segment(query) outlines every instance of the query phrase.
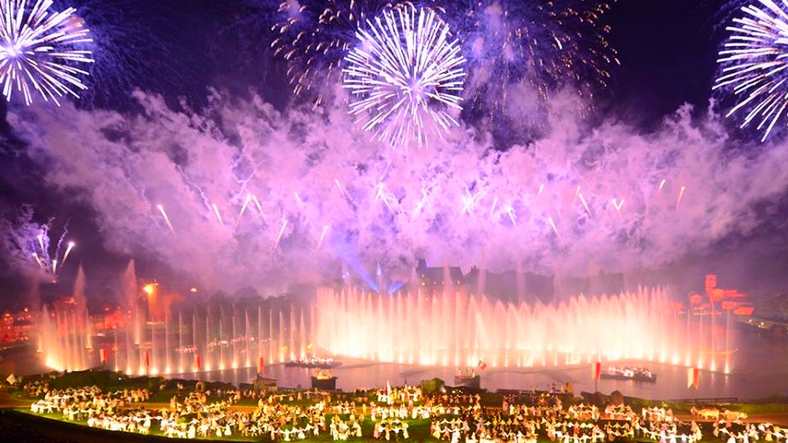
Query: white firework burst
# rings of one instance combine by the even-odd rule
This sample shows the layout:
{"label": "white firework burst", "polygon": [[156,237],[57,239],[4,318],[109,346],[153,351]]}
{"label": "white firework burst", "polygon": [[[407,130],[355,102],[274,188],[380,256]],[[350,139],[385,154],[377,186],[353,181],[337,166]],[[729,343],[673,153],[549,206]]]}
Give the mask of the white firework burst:
{"label": "white firework burst", "polygon": [[725,29],[731,32],[719,53],[718,62],[721,67],[713,88],[730,90],[740,101],[730,109],[726,116],[731,116],[739,111],[746,112],[741,124],[742,128],[756,120],[758,131],[764,131],[761,141],[765,141],[785,112],[788,101],[788,1],[759,0],[761,7],[754,5],[748,5],[741,8],[742,16],[734,19],[732,24]]}
{"label": "white firework burst", "polygon": [[343,70],[345,87],[351,94],[350,112],[365,131],[373,132],[376,138],[395,147],[406,147],[413,141],[421,148],[427,144],[429,134],[442,135],[459,124],[453,116],[462,110],[460,95],[466,74],[464,67],[465,63],[458,40],[452,38],[449,26],[431,10],[406,4],[385,11],[373,21],[367,21],[367,26],[357,32],[358,43],[346,57],[346,66]]}
{"label": "white firework burst", "polygon": [[91,41],[88,30],[81,19],[74,14],[77,10],[69,8],[61,12],[50,11],[53,0],[37,0],[33,3],[26,0],[0,0],[0,81],[4,95],[8,101],[15,90],[22,94],[27,105],[32,104],[32,91],[37,91],[45,101],[51,100],[59,105],[59,99],[68,94],[78,98],[77,91],[88,89],[80,77],[88,75],[88,72],[75,66],[81,63],[89,64],[93,62],[92,55],[87,46]]}

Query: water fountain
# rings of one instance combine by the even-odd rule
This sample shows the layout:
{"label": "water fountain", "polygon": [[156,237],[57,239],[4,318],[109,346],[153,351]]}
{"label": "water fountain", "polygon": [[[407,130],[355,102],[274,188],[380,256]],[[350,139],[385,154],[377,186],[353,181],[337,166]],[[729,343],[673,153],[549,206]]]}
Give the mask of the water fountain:
{"label": "water fountain", "polygon": [[[102,342],[94,344],[94,338],[90,336],[85,305],[72,302],[56,303],[53,313],[46,307],[42,316],[42,350],[47,366],[60,370],[82,370],[102,365],[136,375],[179,374],[256,367],[261,358],[268,356],[269,363],[282,363],[297,357],[304,357],[311,331],[310,307],[290,303],[286,305],[265,302],[262,298],[255,310],[226,309],[208,304],[192,306],[189,312],[166,313],[163,321],[146,320],[143,309],[139,309],[140,315],[129,314],[127,323]],[[90,346],[95,346],[99,351],[94,355]],[[191,315],[191,322],[183,320]]]}
{"label": "water fountain", "polygon": [[47,365],[56,369],[79,370],[102,365],[132,374],[178,374],[257,367],[258,362],[283,363],[321,349],[331,354],[394,363],[461,367],[477,365],[481,360],[491,367],[522,367],[578,365],[595,361],[646,360],[730,371],[729,353],[716,352],[714,346],[730,347],[730,317],[708,316],[679,315],[667,292],[659,288],[607,296],[577,296],[559,304],[524,303],[521,296],[511,303],[469,293],[467,287],[452,281],[447,265],[443,273],[444,284],[428,288],[416,285],[390,295],[384,276],[378,275],[379,294],[349,286],[320,288],[313,303],[299,303],[285,299],[264,299],[241,305],[228,300],[196,305],[184,302],[176,313],[168,309],[153,319],[150,308],[138,302],[152,298],[141,298],[132,261],[122,277],[124,321],[99,342],[92,336],[84,296],[85,275],[79,271],[72,297],[43,310],[40,341]]}
{"label": "water fountain", "polygon": [[716,365],[714,353],[709,353],[708,343],[700,338],[709,325],[695,325],[683,335],[669,309],[671,305],[667,292],[661,289],[641,289],[637,292],[597,297],[578,296],[558,305],[504,303],[484,296],[472,295],[449,286],[435,292],[413,290],[392,295],[383,295],[346,286],[342,290],[321,287],[316,298],[316,343],[331,353],[385,362],[445,366],[475,366],[481,361],[493,367],[553,366],[586,364],[593,361],[640,360],[675,362],[686,352],[687,363],[707,368]]}
{"label": "water fountain", "polygon": [[74,370],[81,369],[92,364],[94,360],[93,343],[85,296],[85,276],[81,266],[78,269],[72,297],[60,300],[54,303],[51,310],[46,306],[42,309],[39,340],[41,351],[45,358],[45,364],[49,367],[62,370]]}

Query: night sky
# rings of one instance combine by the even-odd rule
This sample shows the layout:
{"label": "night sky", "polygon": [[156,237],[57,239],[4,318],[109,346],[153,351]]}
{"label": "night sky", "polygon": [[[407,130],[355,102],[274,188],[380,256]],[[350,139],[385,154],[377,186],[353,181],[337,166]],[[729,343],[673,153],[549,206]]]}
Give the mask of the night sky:
{"label": "night sky", "polygon": [[[122,47],[123,57],[116,57],[113,63],[126,63],[122,75],[97,75],[97,84],[90,93],[90,106],[77,101],[76,109],[96,113],[109,108],[130,116],[148,113],[130,95],[136,89],[161,95],[170,109],[192,108],[197,113],[208,108],[209,87],[217,88],[233,100],[248,100],[251,89],[280,112],[292,106],[293,97],[285,77],[286,63],[272,55],[270,24],[277,4],[269,2],[270,17],[261,12],[260,2],[193,0],[137,1],[132,8],[122,0],[91,2],[75,0],[81,11],[102,8],[85,15],[90,24],[91,16],[109,42]],[[731,2],[699,0],[621,0],[615,3],[604,21],[610,25],[609,43],[617,50],[621,65],[611,67],[609,86],[597,94],[591,116],[584,120],[588,125],[625,124],[633,134],[648,134],[659,129],[683,104],[693,105],[692,117],[701,118],[708,110],[716,66],[716,53],[724,35],[724,22],[733,8]],[[30,140],[14,127],[32,115],[24,112],[22,103],[2,104],[4,117],[16,110],[15,118],[4,118],[0,148],[0,215],[12,221],[22,205],[32,205],[39,223],[54,217],[52,232],[58,236],[68,220],[68,237],[79,243],[60,279],[66,287],[72,282],[76,263],[83,263],[88,279],[90,295],[106,295],[131,256],[136,259],[139,276],[161,279],[178,288],[203,282],[174,264],[171,256],[144,253],[145,248],[111,242],[116,232],[103,221],[90,193],[68,186],[55,186],[49,176],[53,158],[31,153]],[[752,198],[751,205],[758,222],[748,219],[745,232],[728,227],[725,235],[706,238],[676,256],[665,256],[654,262],[639,263],[634,267],[664,269],[676,281],[684,285],[707,272],[720,272],[722,284],[756,292],[778,290],[787,283],[784,271],[788,256],[788,238],[783,221],[788,213],[788,199],[783,191]],[[0,272],[0,307],[13,307],[23,298],[31,281],[27,273],[6,256]],[[725,145],[732,153],[747,148],[754,156],[765,147],[747,140],[758,138],[725,122],[731,141]],[[231,291],[244,284],[236,279],[226,287],[215,277],[205,286]],[[589,272],[608,271],[606,264],[588,267]],[[785,149],[780,140],[772,140],[769,149]],[[321,272],[329,275],[337,269],[326,266]],[[66,143],[80,144],[78,135]],[[611,266],[609,272],[620,272],[619,266]],[[249,286],[258,284],[250,278]],[[504,263],[497,270],[508,268]]]}

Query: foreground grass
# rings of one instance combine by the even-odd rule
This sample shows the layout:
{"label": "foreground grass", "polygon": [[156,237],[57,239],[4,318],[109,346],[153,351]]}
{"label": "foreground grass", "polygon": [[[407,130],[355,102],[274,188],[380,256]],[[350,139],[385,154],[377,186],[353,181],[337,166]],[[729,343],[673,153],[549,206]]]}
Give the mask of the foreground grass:
{"label": "foreground grass", "polygon": [[[48,428],[60,428],[79,434],[85,430],[106,432],[108,438],[113,438],[119,434],[131,436],[142,441],[160,439],[173,440],[168,438],[155,426],[151,429],[151,433],[147,435],[105,430],[98,428],[90,428],[84,421],[69,421],[63,418],[62,413],[44,414],[34,414],[28,409],[19,408],[12,410],[15,419],[21,414],[27,417],[29,421],[35,421],[37,429]],[[437,441],[429,435],[430,420],[408,420],[410,438],[407,440],[413,442],[432,441]],[[242,441],[271,441],[267,435],[255,437],[244,437],[240,435],[220,438],[210,437],[197,439],[201,440],[237,442]],[[373,422],[367,418],[362,424],[362,434],[366,436],[362,438],[350,438],[354,441],[381,441],[370,437],[373,433]],[[326,442],[333,441],[329,432],[321,432],[320,437],[301,440],[292,440],[296,442]],[[327,415],[327,422],[331,420],[332,415]],[[340,416],[346,420],[348,416]]]}

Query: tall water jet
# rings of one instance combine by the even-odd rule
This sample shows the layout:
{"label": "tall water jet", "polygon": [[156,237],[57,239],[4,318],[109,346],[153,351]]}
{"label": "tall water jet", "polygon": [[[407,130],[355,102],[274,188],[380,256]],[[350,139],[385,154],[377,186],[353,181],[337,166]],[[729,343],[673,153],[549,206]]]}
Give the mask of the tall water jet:
{"label": "tall water jet", "polygon": [[75,313],[77,320],[79,323],[78,330],[84,334],[84,344],[87,349],[92,349],[92,342],[85,290],[86,283],[84,271],[82,265],[80,264],[77,271],[73,292],[73,297],[75,304]]}
{"label": "tall water jet", "polygon": [[274,362],[274,354],[275,344],[273,330],[274,332],[273,323],[273,310],[269,310],[268,330],[269,344],[269,354],[268,358],[270,362]]}
{"label": "tall water jet", "polygon": [[131,259],[121,277],[120,285],[121,283],[122,298],[121,305],[127,317],[131,319],[126,323],[131,325],[131,329],[127,326],[127,333],[131,331],[133,335],[134,344],[139,344],[141,340],[141,325],[139,321],[139,310],[138,301],[139,291],[134,259]]}
{"label": "tall water jet", "polygon": [[253,339],[253,336],[250,331],[251,326],[248,311],[248,309],[244,309],[244,337],[246,346],[245,353],[245,367],[249,367],[251,355],[250,350],[250,343]]}
{"label": "tall water jet", "polygon": [[234,370],[238,367],[237,356],[237,339],[238,337],[236,327],[236,314],[234,309],[233,309],[231,318],[232,326],[231,344],[232,348],[232,366]]}
{"label": "tall water jet", "polygon": [[184,334],[183,317],[183,313],[179,311],[178,316],[178,373],[184,373],[184,355],[185,351],[183,338]]}
{"label": "tall water jet", "polygon": [[92,350],[92,338],[85,294],[85,276],[80,265],[77,274],[71,297],[64,298],[54,301],[51,312],[48,308],[42,310],[42,314],[39,318],[41,339],[41,351],[44,355],[44,359],[47,366],[60,370],[79,370],[86,369],[94,365]]}
{"label": "tall water jet", "polygon": [[163,361],[165,369],[164,368],[165,374],[169,375],[171,372],[170,349],[170,313],[168,308],[165,314],[165,352]]}

